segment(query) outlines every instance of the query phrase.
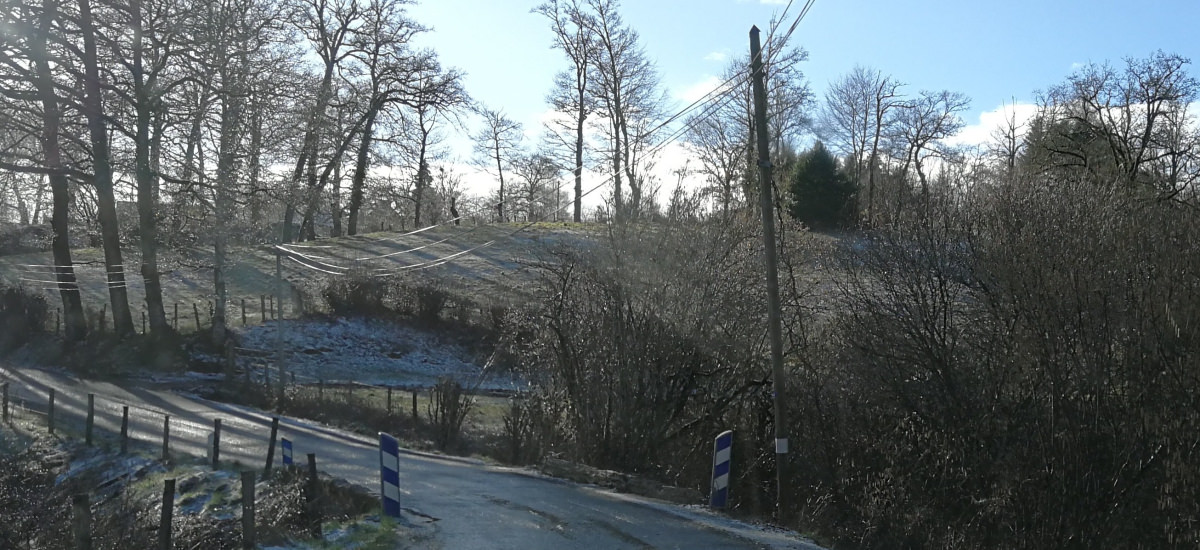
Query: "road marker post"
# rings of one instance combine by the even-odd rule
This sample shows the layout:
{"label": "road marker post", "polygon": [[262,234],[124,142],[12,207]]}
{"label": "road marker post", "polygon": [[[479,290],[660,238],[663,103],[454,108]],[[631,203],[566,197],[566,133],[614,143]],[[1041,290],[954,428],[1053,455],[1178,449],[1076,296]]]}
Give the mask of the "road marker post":
{"label": "road marker post", "polygon": [[293,446],[292,441],[286,438],[281,438],[282,464],[285,468],[293,465]]}
{"label": "road marker post", "polygon": [[386,433],[380,431],[379,438],[381,481],[381,499],[384,516],[400,519],[399,485],[399,447],[397,439]]}
{"label": "road marker post", "polygon": [[713,472],[710,491],[710,506],[719,509],[724,509],[728,505],[733,437],[733,431],[726,431],[715,437],[714,449]]}

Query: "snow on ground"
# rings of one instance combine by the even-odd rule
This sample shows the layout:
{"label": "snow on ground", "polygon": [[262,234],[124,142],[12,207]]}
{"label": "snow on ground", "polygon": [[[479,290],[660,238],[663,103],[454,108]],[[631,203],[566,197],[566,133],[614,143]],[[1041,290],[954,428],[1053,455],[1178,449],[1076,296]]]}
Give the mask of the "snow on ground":
{"label": "snow on ground", "polygon": [[[434,385],[443,376],[451,377],[466,387],[487,390],[517,390],[525,386],[520,379],[508,373],[482,371],[488,357],[476,357],[464,347],[432,332],[384,320],[364,318],[329,318],[284,321],[282,338],[287,355],[287,370],[296,373],[297,381],[356,382],[365,384],[426,387]],[[267,352],[265,361],[270,361],[277,344],[277,323],[264,324],[237,329],[241,347]]]}

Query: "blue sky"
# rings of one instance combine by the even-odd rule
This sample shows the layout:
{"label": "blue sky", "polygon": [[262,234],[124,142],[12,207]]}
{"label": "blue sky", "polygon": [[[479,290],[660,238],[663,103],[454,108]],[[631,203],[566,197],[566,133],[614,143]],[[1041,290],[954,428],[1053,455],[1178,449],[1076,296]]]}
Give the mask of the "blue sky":
{"label": "blue sky", "polygon": [[[875,68],[908,84],[905,90],[946,89],[966,93],[973,101],[964,117],[968,125],[978,125],[982,116],[1008,102],[1031,103],[1037,91],[1062,81],[1078,64],[1145,56],[1158,48],[1200,61],[1200,0],[1147,0],[1129,3],[1104,0],[1010,0],[1003,2],[936,0],[817,0],[791,40],[811,54],[803,69],[819,98],[829,82],[858,64]],[[544,99],[554,73],[566,65],[559,52],[550,49],[553,37],[543,18],[529,12],[538,0],[424,0],[408,9],[413,18],[433,29],[419,38],[418,44],[436,49],[444,63],[467,72],[466,87],[476,99],[493,108],[501,108],[534,135],[547,108]],[[628,23],[640,32],[647,52],[657,62],[664,84],[673,98],[683,98],[714,82],[724,66],[721,56],[737,56],[748,49],[748,30],[754,23],[765,29],[773,14],[782,13],[787,0],[624,0],[621,11]],[[453,139],[451,153],[465,161],[471,152],[465,140]],[[796,0],[788,19],[804,4]],[[1191,74],[1200,75],[1200,69],[1193,65]]]}

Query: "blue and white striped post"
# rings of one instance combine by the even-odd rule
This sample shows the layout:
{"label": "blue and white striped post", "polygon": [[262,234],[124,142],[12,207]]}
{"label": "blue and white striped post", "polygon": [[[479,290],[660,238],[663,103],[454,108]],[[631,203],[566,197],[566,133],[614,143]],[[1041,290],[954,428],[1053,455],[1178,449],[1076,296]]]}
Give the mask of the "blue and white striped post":
{"label": "blue and white striped post", "polygon": [[730,475],[731,471],[731,460],[733,437],[733,431],[725,431],[716,437],[714,447],[713,473],[710,496],[710,505],[714,508],[724,508],[728,505]]}
{"label": "blue and white striped post", "polygon": [[399,498],[399,447],[397,439],[380,431],[379,438],[381,477],[381,497],[384,516],[400,519],[401,514]]}
{"label": "blue and white striped post", "polygon": [[282,463],[285,467],[293,465],[293,444],[288,438],[282,438],[281,441],[282,459]]}

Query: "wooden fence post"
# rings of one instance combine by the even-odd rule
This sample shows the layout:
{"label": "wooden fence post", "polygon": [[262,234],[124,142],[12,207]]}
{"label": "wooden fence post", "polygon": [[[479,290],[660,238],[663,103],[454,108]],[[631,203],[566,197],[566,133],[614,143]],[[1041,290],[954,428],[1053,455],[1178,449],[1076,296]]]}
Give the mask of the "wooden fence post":
{"label": "wooden fence post", "polygon": [[120,440],[120,454],[126,454],[128,449],[128,430],[129,408],[127,405],[123,407]]}
{"label": "wooden fence post", "polygon": [[256,476],[254,472],[248,470],[241,472],[242,496],[242,518],[243,540],[242,548],[247,549],[252,549],[256,547],[255,507],[255,484]]}
{"label": "wooden fence post", "polygon": [[8,423],[9,419],[9,382],[4,382],[2,385],[2,418],[0,418],[4,423]]}
{"label": "wooden fence post", "polygon": [[92,393],[88,393],[88,405],[85,429],[85,441],[86,445],[91,446],[93,443],[94,417],[94,407],[95,395]]}
{"label": "wooden fence post", "polygon": [[264,295],[260,294],[260,313],[261,323],[265,323],[267,319],[266,299]]}
{"label": "wooden fence post", "polygon": [[214,420],[214,427],[212,449],[212,467],[215,471],[218,469],[219,459],[220,437],[221,427],[221,421],[219,418]]}
{"label": "wooden fence post", "polygon": [[178,302],[174,302],[173,326],[174,330],[178,331],[179,306]]}
{"label": "wooden fence post", "polygon": [[318,477],[315,453],[307,453],[308,467],[308,477],[305,494],[306,505],[308,516],[310,536],[318,539],[322,536],[321,531],[321,519],[319,509],[318,496]]}
{"label": "wooden fence post", "polygon": [[73,495],[72,500],[72,527],[74,542],[74,548],[77,550],[92,550],[91,515],[89,497],[88,493],[78,493]]}
{"label": "wooden fence post", "polygon": [[417,390],[414,389],[412,392],[412,396],[411,411],[413,420],[415,421],[419,420],[417,402]]}
{"label": "wooden fence post", "polygon": [[146,312],[142,310],[141,315],[141,328],[142,328],[141,332],[143,335],[146,334]]}
{"label": "wooden fence post", "polygon": [[198,306],[194,301],[193,304],[193,309],[196,332],[200,332],[202,330],[201,327]]}
{"label": "wooden fence post", "polygon": [[60,328],[61,322],[60,318],[61,312],[61,308],[56,309],[55,316],[55,335],[58,335],[60,332]]}
{"label": "wooden fence post", "polygon": [[48,421],[48,432],[53,435],[55,428],[54,419],[54,415],[56,391],[53,388],[49,390],[47,423]]}
{"label": "wooden fence post", "polygon": [[169,451],[170,421],[170,416],[165,414],[164,418],[162,444],[161,458],[163,462],[169,461],[170,456]]}
{"label": "wooden fence post", "polygon": [[273,417],[272,420],[269,440],[269,444],[267,452],[266,465],[264,471],[264,478],[270,474],[273,463],[278,432],[279,421],[279,417]]}
{"label": "wooden fence post", "polygon": [[165,479],[164,484],[158,537],[159,545],[159,550],[172,550],[172,520],[174,503],[175,483],[176,479]]}
{"label": "wooden fence post", "polygon": [[245,298],[241,298],[240,302],[241,306],[241,312],[242,326],[246,326],[247,322],[247,319],[245,303],[246,302]]}

